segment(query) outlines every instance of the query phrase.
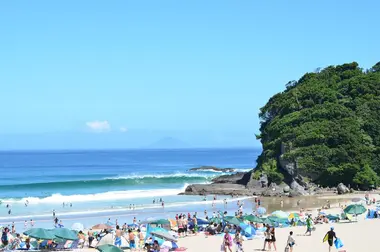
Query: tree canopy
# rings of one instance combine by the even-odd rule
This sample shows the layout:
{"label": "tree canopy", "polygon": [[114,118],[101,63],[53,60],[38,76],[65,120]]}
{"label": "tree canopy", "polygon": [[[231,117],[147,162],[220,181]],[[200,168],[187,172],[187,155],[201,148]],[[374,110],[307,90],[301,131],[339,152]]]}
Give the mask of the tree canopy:
{"label": "tree canopy", "polygon": [[271,97],[265,106],[261,108],[259,116],[261,120],[260,134],[256,136],[261,140],[263,150],[258,159],[257,169],[269,173],[268,177],[274,181],[283,178],[286,172],[280,164],[280,157],[296,164],[297,173],[317,183],[326,186],[334,186],[341,182],[363,188],[379,184],[380,166],[380,62],[368,70],[361,69],[357,62],[335,66],[329,66],[322,70],[318,69],[314,72],[305,74],[297,81],[291,81],[286,84],[286,90]]}

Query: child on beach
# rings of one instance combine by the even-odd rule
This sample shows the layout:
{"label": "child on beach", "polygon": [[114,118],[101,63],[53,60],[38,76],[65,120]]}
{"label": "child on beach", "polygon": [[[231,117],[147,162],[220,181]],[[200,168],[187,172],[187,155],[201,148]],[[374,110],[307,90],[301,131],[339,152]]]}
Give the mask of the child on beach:
{"label": "child on beach", "polygon": [[293,237],[293,233],[294,232],[290,231],[287,242],[287,245],[285,251],[288,251],[287,248],[288,250],[289,248],[289,252],[293,252],[293,248],[295,244],[295,241]]}
{"label": "child on beach", "polygon": [[267,225],[266,230],[264,233],[265,238],[264,243],[263,251],[267,250],[266,249],[266,244],[268,243],[269,250],[271,250],[271,232],[270,232],[271,230],[269,225]]}
{"label": "child on beach", "polygon": [[234,240],[236,244],[236,252],[241,252],[245,251],[243,249],[243,244],[242,246],[243,240],[243,239],[240,233],[240,230],[237,230],[235,236]]}

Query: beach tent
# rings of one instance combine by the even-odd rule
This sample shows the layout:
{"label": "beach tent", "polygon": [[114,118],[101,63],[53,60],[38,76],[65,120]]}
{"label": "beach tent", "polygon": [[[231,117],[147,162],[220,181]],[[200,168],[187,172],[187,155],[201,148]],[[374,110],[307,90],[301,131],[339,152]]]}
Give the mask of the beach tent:
{"label": "beach tent", "polygon": [[[97,243],[96,247],[97,247],[108,244],[113,245],[114,245],[115,239],[114,235],[109,233],[101,238],[99,242]],[[122,236],[121,239],[121,247],[129,247],[129,244],[127,240]]]}
{"label": "beach tent", "polygon": [[144,224],[148,224],[163,225],[170,225],[170,221],[167,219],[161,219],[149,218],[147,219],[141,223]]}
{"label": "beach tent", "polygon": [[241,223],[240,226],[242,229],[242,234],[248,238],[254,236],[256,233],[256,231],[252,226],[247,224]]}
{"label": "beach tent", "polygon": [[51,232],[57,237],[66,240],[78,240],[78,237],[76,232],[72,230],[65,228],[56,228],[51,230]]}
{"label": "beach tent", "polygon": [[23,234],[36,239],[48,240],[52,240],[56,238],[57,238],[51,230],[49,230],[41,228],[33,228],[24,232]]}
{"label": "beach tent", "polygon": [[83,231],[84,229],[84,225],[80,223],[74,223],[71,227],[71,229],[80,232],[78,231]]}
{"label": "beach tent", "polygon": [[123,250],[113,245],[107,244],[103,244],[105,245],[98,246],[96,249],[101,252],[123,252]]}

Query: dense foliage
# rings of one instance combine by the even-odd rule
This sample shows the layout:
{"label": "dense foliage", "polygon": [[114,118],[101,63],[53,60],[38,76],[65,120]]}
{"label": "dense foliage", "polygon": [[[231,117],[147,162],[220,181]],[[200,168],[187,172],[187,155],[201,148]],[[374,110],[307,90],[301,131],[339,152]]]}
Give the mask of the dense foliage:
{"label": "dense foliage", "polygon": [[261,120],[260,135],[256,136],[261,140],[263,151],[258,160],[258,170],[266,172],[270,180],[277,181],[283,179],[285,172],[280,165],[280,159],[295,163],[299,174],[325,186],[336,185],[341,182],[357,187],[366,188],[379,184],[380,166],[380,62],[368,70],[361,69],[356,62],[335,66],[330,66],[322,70],[317,69],[314,73],[306,73],[300,80],[289,82],[286,86],[286,90],[271,97],[267,104],[261,108],[259,116]]}

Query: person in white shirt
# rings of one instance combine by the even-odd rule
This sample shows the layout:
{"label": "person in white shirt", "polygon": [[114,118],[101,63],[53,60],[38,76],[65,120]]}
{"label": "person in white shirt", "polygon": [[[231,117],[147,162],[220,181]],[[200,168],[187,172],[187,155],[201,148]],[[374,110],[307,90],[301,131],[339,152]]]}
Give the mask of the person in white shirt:
{"label": "person in white shirt", "polygon": [[289,248],[289,252],[293,252],[293,248],[295,244],[295,241],[292,235],[294,234],[292,233],[294,232],[290,231],[287,242],[287,246],[285,247]]}

